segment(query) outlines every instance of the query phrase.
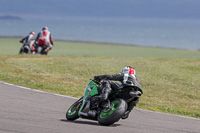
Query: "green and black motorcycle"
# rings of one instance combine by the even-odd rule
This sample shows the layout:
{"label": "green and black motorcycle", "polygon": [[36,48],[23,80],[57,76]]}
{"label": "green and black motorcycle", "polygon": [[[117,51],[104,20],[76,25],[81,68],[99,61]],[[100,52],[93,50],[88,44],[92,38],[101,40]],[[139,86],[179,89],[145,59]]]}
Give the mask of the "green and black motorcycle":
{"label": "green and black motorcycle", "polygon": [[139,97],[143,94],[140,84],[135,83],[133,84],[123,84],[117,89],[112,91],[107,101],[101,101],[100,99],[101,89],[100,91],[101,82],[99,83],[94,80],[91,80],[88,84],[85,90],[84,96],[77,101],[73,104],[70,107],[66,113],[66,118],[69,120],[75,120],[79,118],[80,117],[81,118],[93,120],[97,120],[100,125],[103,125],[108,126],[120,120],[126,111],[130,102],[136,101],[136,104],[139,100]]}

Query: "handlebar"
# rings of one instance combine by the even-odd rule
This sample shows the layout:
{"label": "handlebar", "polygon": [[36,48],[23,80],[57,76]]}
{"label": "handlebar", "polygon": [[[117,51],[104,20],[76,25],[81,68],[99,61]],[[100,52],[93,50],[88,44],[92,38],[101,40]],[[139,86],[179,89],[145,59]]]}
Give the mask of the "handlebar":
{"label": "handlebar", "polygon": [[89,79],[91,80],[97,84],[101,83],[100,82],[100,81],[93,79]]}

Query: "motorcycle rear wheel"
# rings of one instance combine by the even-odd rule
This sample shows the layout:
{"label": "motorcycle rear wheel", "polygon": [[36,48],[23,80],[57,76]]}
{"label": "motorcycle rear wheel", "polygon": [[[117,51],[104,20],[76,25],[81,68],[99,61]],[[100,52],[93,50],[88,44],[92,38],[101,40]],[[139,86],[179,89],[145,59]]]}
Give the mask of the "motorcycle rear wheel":
{"label": "motorcycle rear wheel", "polygon": [[119,121],[119,120],[123,115],[125,112],[127,108],[127,103],[122,99],[116,99],[112,101],[111,104],[115,105],[108,111],[105,109],[104,108],[98,116],[97,119],[99,124],[102,125],[108,126],[111,125],[116,122]]}

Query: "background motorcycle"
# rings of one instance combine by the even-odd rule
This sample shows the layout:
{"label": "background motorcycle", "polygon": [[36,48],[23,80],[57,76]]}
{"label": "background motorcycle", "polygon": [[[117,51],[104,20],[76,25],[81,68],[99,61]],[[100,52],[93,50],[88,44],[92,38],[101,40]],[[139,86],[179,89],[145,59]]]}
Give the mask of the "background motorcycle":
{"label": "background motorcycle", "polygon": [[73,104],[70,107],[66,113],[66,119],[71,120],[75,120],[79,118],[89,119],[93,120],[97,120],[100,125],[104,125],[107,126],[119,121],[127,110],[128,106],[130,102],[135,102],[136,104],[139,100],[139,98],[142,94],[143,93],[141,88],[139,84],[135,83],[136,84],[126,85],[122,85],[116,90],[112,90],[112,91],[107,101],[101,101],[99,97],[100,97],[101,91],[99,86],[101,86],[101,83],[99,84],[95,82],[97,81],[91,80],[88,84],[85,90],[84,96],[77,101]]}
{"label": "background motorcycle", "polygon": [[34,48],[33,43],[34,45],[34,40],[31,40],[26,43],[24,43],[19,52],[19,54],[30,54],[34,52]]}
{"label": "background motorcycle", "polygon": [[38,45],[37,41],[35,45],[36,45],[36,49],[35,52],[39,54],[46,55],[48,54],[48,52],[52,47],[45,45]]}

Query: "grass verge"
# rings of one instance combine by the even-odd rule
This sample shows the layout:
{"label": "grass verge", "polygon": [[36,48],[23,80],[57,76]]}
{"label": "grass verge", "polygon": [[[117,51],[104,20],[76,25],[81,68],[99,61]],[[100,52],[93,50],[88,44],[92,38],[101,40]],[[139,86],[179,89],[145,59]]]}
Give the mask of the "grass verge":
{"label": "grass verge", "polygon": [[[200,61],[198,56],[194,56],[193,58],[186,58],[186,56],[182,56],[182,58],[161,58],[160,56],[154,57],[137,57],[128,56],[130,57],[123,56],[119,57],[113,55],[118,55],[112,50],[116,50],[116,46],[110,44],[109,47],[114,46],[110,50],[111,54],[113,52],[112,56],[106,56],[103,54],[94,56],[93,54],[85,56],[81,55],[64,55],[65,51],[61,52],[59,56],[58,54],[53,55],[54,51],[62,51],[63,48],[67,48],[67,52],[77,50],[81,53],[83,49],[75,48],[80,45],[86,45],[88,50],[88,45],[94,48],[91,49],[99,49],[99,45],[91,46],[91,44],[75,44],[62,42],[58,42],[58,44],[61,49],[57,47],[51,51],[51,55],[47,56],[35,55],[20,55],[11,53],[1,54],[0,57],[0,80],[15,84],[33,88],[50,92],[77,97],[81,97],[88,82],[93,76],[103,74],[112,74],[120,72],[123,67],[129,65],[134,66],[140,79],[141,84],[144,92],[137,107],[138,108],[163,112],[200,118],[200,85],[199,81],[200,77]],[[8,39],[7,45],[5,45],[5,50],[16,41],[16,39]],[[151,52],[147,52],[146,55],[151,54]],[[194,51],[188,51],[192,53]]]}

